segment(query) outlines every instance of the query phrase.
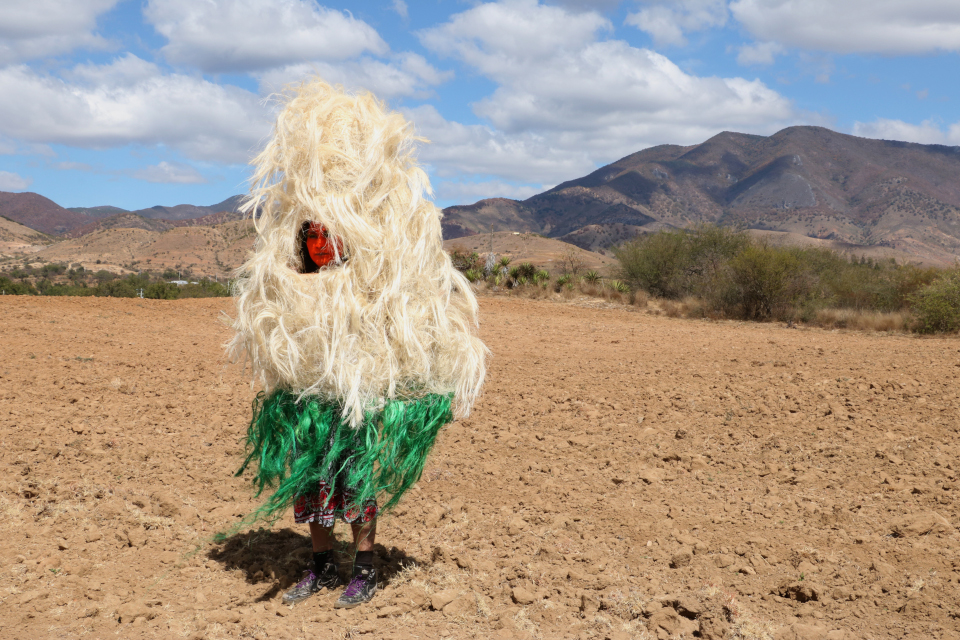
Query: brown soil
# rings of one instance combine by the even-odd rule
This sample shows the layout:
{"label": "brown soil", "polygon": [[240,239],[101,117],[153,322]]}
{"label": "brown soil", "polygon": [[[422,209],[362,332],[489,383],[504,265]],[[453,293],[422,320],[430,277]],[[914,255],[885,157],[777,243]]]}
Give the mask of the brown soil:
{"label": "brown soil", "polygon": [[288,516],[274,526],[211,540],[256,506],[246,481],[234,478],[253,393],[239,367],[226,365],[220,349],[228,334],[221,315],[232,310],[230,300],[166,300],[3,297],[0,436],[0,637],[7,638],[569,638],[873,638],[959,638],[960,599],[958,537],[957,423],[960,341],[672,319],[632,310],[491,297],[482,299],[482,335],[493,352],[485,394],[472,416],[444,430],[422,480],[397,511],[382,518],[377,549],[384,579],[375,600],[357,610],[334,612],[334,594],[321,594],[291,609],[278,601],[309,555],[308,533]]}

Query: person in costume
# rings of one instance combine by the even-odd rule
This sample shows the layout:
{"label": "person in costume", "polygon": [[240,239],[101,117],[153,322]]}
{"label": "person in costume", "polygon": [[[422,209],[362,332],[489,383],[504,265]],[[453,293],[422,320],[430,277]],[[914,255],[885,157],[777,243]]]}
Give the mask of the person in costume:
{"label": "person in costume", "polygon": [[268,488],[273,491],[255,515],[275,519],[292,505],[296,522],[309,524],[314,553],[313,568],[283,598],[295,603],[324,588],[333,589],[341,584],[333,554],[332,526],[338,518],[352,525],[355,549],[353,576],[335,607],[354,607],[372,598],[378,582],[372,552],[380,510],[393,507],[419,478],[440,429],[454,418],[468,415],[484,379],[487,350],[477,336],[477,302],[467,280],[455,269],[443,249],[439,210],[428,200],[429,181],[415,161],[412,125],[369,94],[351,95],[316,78],[287,92],[272,138],[256,159],[253,185],[245,210],[254,214],[257,239],[253,255],[239,270],[234,292],[236,301],[235,335],[228,347],[236,357],[248,359],[263,390],[257,395],[247,436],[247,455],[238,475],[253,464],[258,495]]}

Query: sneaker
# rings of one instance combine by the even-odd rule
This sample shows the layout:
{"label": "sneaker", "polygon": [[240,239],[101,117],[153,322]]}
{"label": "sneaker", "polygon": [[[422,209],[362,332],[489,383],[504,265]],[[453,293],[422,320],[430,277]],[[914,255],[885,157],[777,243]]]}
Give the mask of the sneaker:
{"label": "sneaker", "polygon": [[332,590],[340,585],[340,581],[336,566],[332,564],[328,564],[324,567],[324,571],[318,576],[311,570],[307,572],[305,576],[300,582],[285,593],[282,597],[283,603],[292,605],[302,601],[325,588]]}
{"label": "sneaker", "polygon": [[334,605],[335,608],[353,608],[371,600],[376,592],[377,588],[377,573],[375,568],[371,566],[355,566],[353,578],[343,593]]}

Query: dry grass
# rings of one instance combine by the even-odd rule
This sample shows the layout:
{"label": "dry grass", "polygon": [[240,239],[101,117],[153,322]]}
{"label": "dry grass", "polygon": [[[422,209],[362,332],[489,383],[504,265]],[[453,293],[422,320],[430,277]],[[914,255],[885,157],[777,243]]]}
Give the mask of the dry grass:
{"label": "dry grass", "polygon": [[850,309],[820,309],[811,324],[827,328],[842,328],[883,332],[901,332],[908,331],[912,320],[911,315],[906,312],[887,312],[865,311]]}

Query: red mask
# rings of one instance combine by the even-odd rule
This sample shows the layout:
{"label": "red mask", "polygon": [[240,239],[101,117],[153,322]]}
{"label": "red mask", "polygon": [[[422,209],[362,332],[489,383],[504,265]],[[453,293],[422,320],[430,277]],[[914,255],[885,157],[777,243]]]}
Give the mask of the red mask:
{"label": "red mask", "polygon": [[306,233],[306,246],[307,252],[315,264],[321,268],[326,266],[337,258],[337,254],[343,259],[344,252],[342,239],[337,238],[331,239],[327,230],[324,226],[316,223],[310,223],[309,227]]}

